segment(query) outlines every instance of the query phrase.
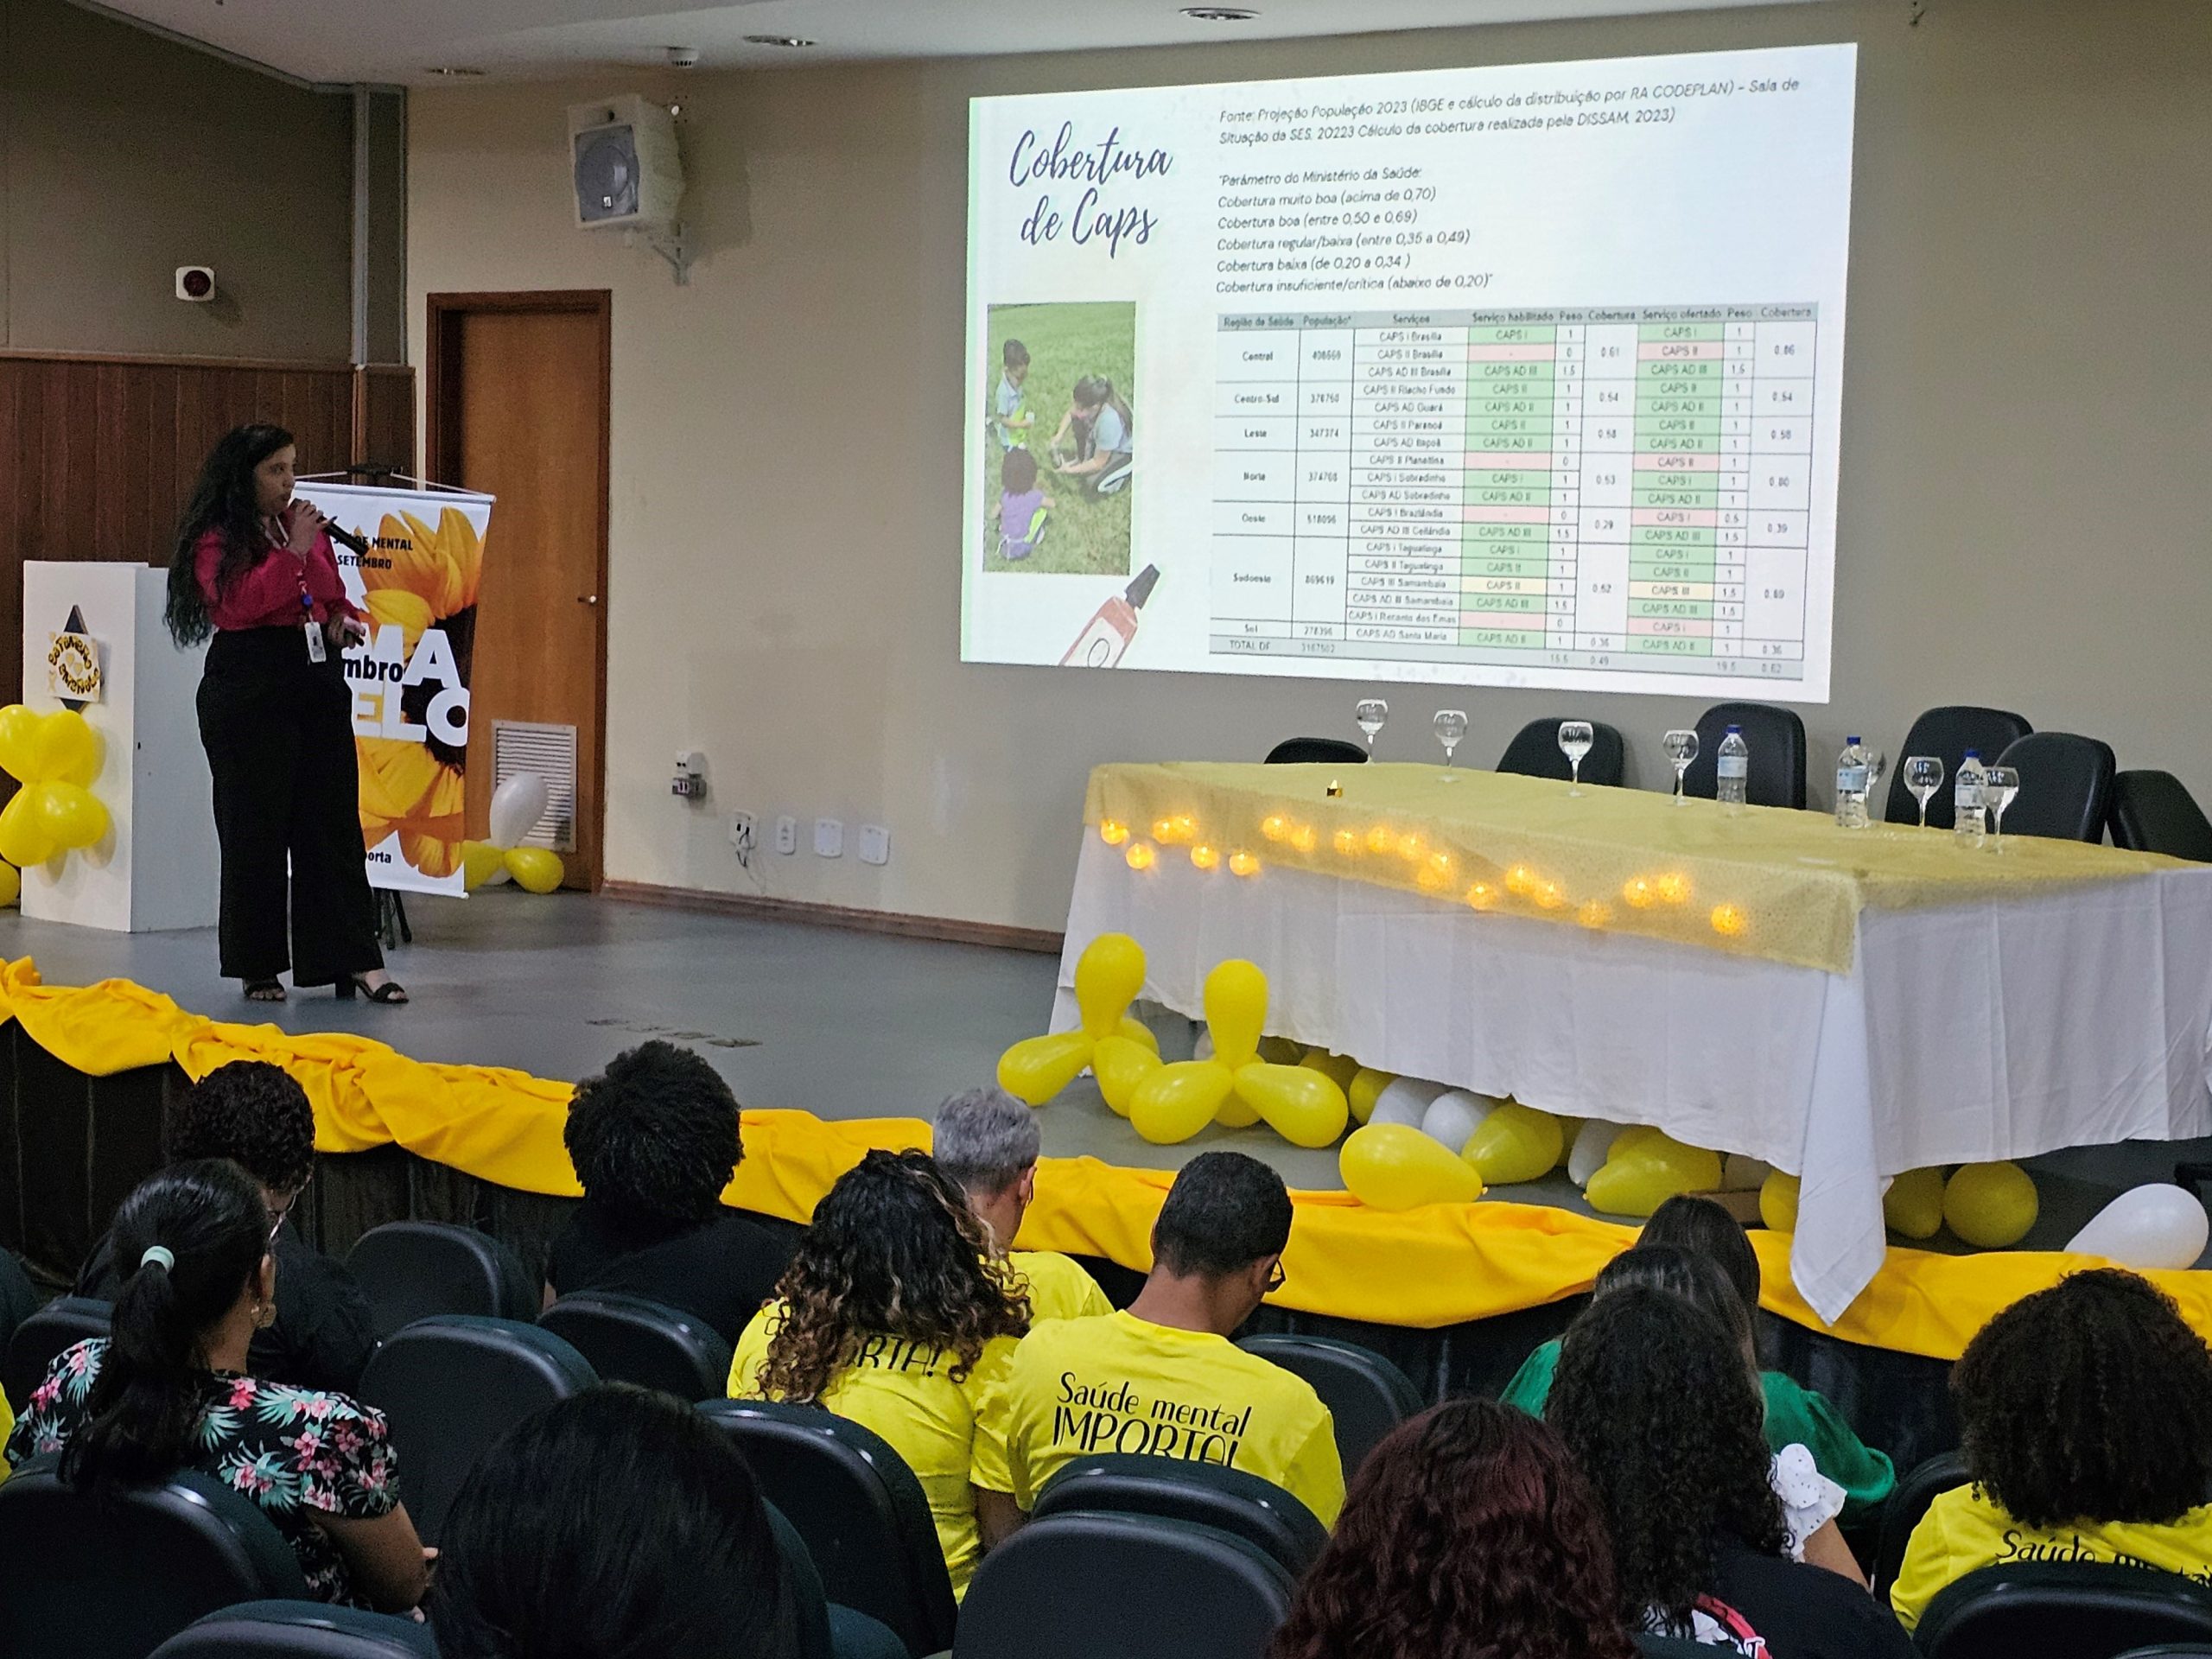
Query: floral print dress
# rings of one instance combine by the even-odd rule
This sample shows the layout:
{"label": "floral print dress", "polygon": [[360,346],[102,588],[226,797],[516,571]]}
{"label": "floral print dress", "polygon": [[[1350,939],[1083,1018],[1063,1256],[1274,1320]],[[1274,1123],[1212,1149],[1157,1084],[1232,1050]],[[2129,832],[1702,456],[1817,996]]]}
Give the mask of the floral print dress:
{"label": "floral print dress", "polygon": [[[294,1548],[312,1597],[343,1605],[357,1601],[345,1562],[331,1540],[309,1517],[310,1511],[363,1520],[381,1517],[398,1506],[395,1456],[384,1414],[338,1393],[294,1389],[229,1372],[209,1372],[204,1377],[205,1402],[190,1465],[247,1497],[268,1516]],[[5,1445],[10,1465],[62,1450],[87,1418],[87,1400],[110,1344],[104,1338],[79,1342],[58,1357],[30,1398]]]}

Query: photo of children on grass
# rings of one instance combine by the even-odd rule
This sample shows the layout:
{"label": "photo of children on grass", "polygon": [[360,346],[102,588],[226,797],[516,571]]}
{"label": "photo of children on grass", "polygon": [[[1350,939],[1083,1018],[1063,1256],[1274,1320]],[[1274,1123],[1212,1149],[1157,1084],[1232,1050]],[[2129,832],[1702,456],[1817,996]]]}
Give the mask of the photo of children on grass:
{"label": "photo of children on grass", "polygon": [[1131,569],[1131,500],[1134,486],[1135,305],[1128,302],[992,306],[987,321],[991,384],[986,404],[984,570],[1127,576]]}

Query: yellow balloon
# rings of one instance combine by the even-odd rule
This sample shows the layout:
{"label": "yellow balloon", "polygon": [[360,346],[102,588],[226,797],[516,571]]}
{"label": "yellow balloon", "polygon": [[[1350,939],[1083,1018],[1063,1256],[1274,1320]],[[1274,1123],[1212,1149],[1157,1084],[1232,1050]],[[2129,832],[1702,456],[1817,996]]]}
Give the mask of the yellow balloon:
{"label": "yellow balloon", "polygon": [[1241,1128],[1252,1127],[1261,1122],[1261,1115],[1251,1103],[1233,1091],[1223,1101],[1215,1116],[1215,1122],[1224,1128]]}
{"label": "yellow balloon", "polygon": [[1210,1123],[1234,1087],[1234,1073],[1217,1060],[1183,1062],[1165,1065],[1146,1076],[1132,1095],[1129,1117],[1140,1135],[1155,1144],[1175,1144],[1190,1139]]}
{"label": "yellow balloon", "polygon": [[100,736],[80,712],[62,708],[43,715],[31,737],[31,760],[37,782],[56,781],[82,786],[90,785],[99,774],[101,759]]}
{"label": "yellow balloon", "polygon": [[2016,1163],[2008,1160],[1962,1166],[1952,1176],[1944,1192],[1943,1215],[1952,1231],[1967,1243],[1980,1249],[2005,1249],[2019,1242],[2034,1224],[2039,1211],[2039,1197],[2031,1177]]}
{"label": "yellow balloon", "polygon": [[1475,1167],[1489,1187],[1537,1180],[1557,1166],[1565,1136],[1559,1118],[1510,1100],[1490,1112],[1476,1128],[1460,1154]]}
{"label": "yellow balloon", "polygon": [[1143,1078],[1161,1067],[1156,1048],[1141,1044],[1128,1037],[1117,1034],[1101,1039],[1092,1050],[1091,1065],[1103,1099],[1116,1115],[1128,1117],[1133,1096]]}
{"label": "yellow balloon", "polygon": [[1363,1204],[1379,1210],[1402,1211],[1435,1203],[1471,1203],[1483,1196],[1483,1179],[1471,1166],[1419,1130],[1402,1124],[1367,1124],[1357,1128],[1346,1139],[1339,1155],[1339,1173],[1347,1190]]}
{"label": "yellow balloon", "polygon": [[20,781],[29,783],[36,778],[36,741],[41,724],[41,717],[25,705],[15,702],[0,709],[0,767]]}
{"label": "yellow balloon", "polygon": [[33,791],[27,787],[20,791],[0,811],[0,858],[20,869],[46,861],[57,850],[37,816]]}
{"label": "yellow balloon", "polygon": [[1655,1130],[1650,1135],[1637,1137],[1625,1149],[1617,1141],[1605,1166],[1593,1174],[1585,1191],[1592,1209],[1611,1214],[1648,1217],[1667,1198],[1685,1192],[1718,1189],[1722,1178],[1722,1160],[1717,1153],[1688,1147]]}
{"label": "yellow balloon", "polygon": [[1767,1230],[1778,1233],[1794,1234],[1797,1221],[1801,1185],[1799,1178],[1776,1169],[1769,1173],[1760,1189],[1758,1204],[1761,1218]]}
{"label": "yellow balloon", "polygon": [[1236,1094],[1288,1141],[1301,1147],[1317,1148],[1331,1145],[1345,1132],[1350,1112],[1343,1090],[1325,1074],[1305,1066],[1259,1063],[1245,1066],[1236,1073]]}
{"label": "yellow balloon", "polygon": [[69,782],[44,781],[29,789],[39,827],[56,848],[71,850],[92,847],[106,834],[111,818],[103,804],[83,786]]}
{"label": "yellow balloon", "polygon": [[[1157,1038],[1151,1029],[1141,1021],[1124,1014],[1118,1023],[1114,1034],[1145,1047],[1157,1058],[1159,1051]],[[1099,1040],[1112,1040],[1109,1038]]]}
{"label": "yellow balloon", "polygon": [[1390,1084],[1397,1080],[1395,1075],[1363,1067],[1355,1076],[1346,1090],[1351,1116],[1359,1124],[1365,1125],[1371,1117],[1377,1098]]}
{"label": "yellow balloon", "polygon": [[21,873],[13,866],[0,861],[0,907],[15,905],[19,899],[21,887]]}
{"label": "yellow balloon", "polygon": [[1287,1066],[1299,1065],[1304,1056],[1306,1049],[1293,1039],[1276,1036],[1262,1036],[1258,1045],[1259,1058],[1265,1062]]}
{"label": "yellow balloon", "polygon": [[1335,1082],[1347,1095],[1361,1070],[1357,1061],[1350,1057],[1334,1054],[1318,1046],[1308,1049],[1297,1064],[1318,1071]]}
{"label": "yellow balloon", "polygon": [[1092,1061],[1094,1044],[1085,1033],[1080,1030],[1027,1039],[1012,1046],[1000,1057],[996,1078],[1001,1090],[1033,1106],[1040,1106],[1070,1084]]}
{"label": "yellow balloon", "polygon": [[1207,1025],[1214,1040],[1216,1058],[1232,1071],[1252,1061],[1257,1053],[1268,1007],[1268,983],[1264,974],[1254,963],[1231,958],[1217,965],[1207,976],[1203,993]]}
{"label": "yellow balloon", "polygon": [[1124,933],[1107,933],[1094,938],[1079,956],[1074,976],[1074,990],[1084,1030],[1094,1042],[1115,1033],[1144,985],[1147,957],[1139,943]]}
{"label": "yellow balloon", "polygon": [[506,850],[504,863],[517,883],[533,893],[549,893],[560,887],[565,873],[560,856],[550,849],[526,845]]}
{"label": "yellow balloon", "polygon": [[463,889],[474,892],[505,872],[505,851],[485,842],[464,842],[462,852]]}
{"label": "yellow balloon", "polygon": [[1921,1241],[1935,1236],[1943,1224],[1945,1185],[1942,1169],[1932,1167],[1908,1171],[1896,1177],[1882,1200],[1886,1225],[1907,1237]]}

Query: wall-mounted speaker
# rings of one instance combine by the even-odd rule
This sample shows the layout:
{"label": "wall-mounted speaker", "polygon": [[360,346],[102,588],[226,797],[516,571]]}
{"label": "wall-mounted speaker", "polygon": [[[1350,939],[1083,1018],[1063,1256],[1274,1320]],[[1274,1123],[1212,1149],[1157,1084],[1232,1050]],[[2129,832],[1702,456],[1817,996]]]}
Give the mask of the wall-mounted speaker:
{"label": "wall-mounted speaker", "polygon": [[640,95],[629,94],[568,109],[568,124],[577,224],[580,227],[665,232],[676,224],[683,183],[674,122],[668,109]]}

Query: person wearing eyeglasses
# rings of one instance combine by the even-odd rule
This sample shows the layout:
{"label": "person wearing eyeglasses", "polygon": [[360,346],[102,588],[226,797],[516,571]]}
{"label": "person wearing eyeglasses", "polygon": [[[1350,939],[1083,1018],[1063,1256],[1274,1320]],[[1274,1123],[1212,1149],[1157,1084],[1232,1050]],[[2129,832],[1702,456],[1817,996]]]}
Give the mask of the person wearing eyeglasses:
{"label": "person wearing eyeglasses", "polygon": [[1300,1499],[1325,1525],[1334,1525],[1346,1491],[1331,1414],[1308,1382],[1229,1340],[1264,1300],[1287,1282],[1281,1256],[1290,1236],[1293,1205],[1280,1174],[1243,1154],[1212,1151],[1191,1160],[1176,1178],[1152,1233],[1154,1265],[1143,1289],[1127,1310],[1090,1319],[1040,1321],[1015,1348],[1003,1389],[1004,1462],[998,1484],[978,1473],[979,1484],[1011,1495],[1013,1507],[1026,1516],[1047,1478],[1072,1459],[1106,1452],[1156,1456],[1232,1466],[1268,1480]]}

